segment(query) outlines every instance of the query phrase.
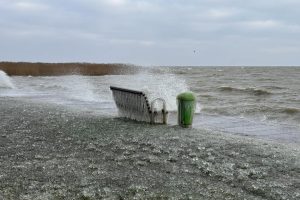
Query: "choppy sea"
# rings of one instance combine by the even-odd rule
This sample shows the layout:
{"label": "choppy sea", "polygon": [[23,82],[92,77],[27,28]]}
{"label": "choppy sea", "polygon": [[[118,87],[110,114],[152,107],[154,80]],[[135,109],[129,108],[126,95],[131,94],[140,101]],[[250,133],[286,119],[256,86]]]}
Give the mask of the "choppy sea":
{"label": "choppy sea", "polygon": [[153,67],[155,68],[146,67],[134,74],[126,75],[86,76],[77,75],[61,76],[43,76],[39,77],[23,76],[8,76],[0,70],[0,98],[12,98],[24,101],[64,106],[69,109],[73,109],[93,115],[117,117],[118,113],[109,86],[115,86],[144,91],[150,100],[159,97],[164,98],[167,103],[167,108],[170,112],[169,125],[176,125],[176,113],[177,107],[176,96],[182,92],[193,91],[197,97],[197,107],[193,127],[232,134],[243,135],[247,137],[253,137],[287,143],[300,143],[300,67]]}

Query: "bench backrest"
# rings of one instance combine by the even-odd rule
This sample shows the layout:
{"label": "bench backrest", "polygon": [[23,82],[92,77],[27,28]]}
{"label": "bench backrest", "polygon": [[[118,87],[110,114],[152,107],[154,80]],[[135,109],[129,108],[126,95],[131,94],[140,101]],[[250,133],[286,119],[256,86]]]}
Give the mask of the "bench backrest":
{"label": "bench backrest", "polygon": [[147,97],[144,92],[140,91],[133,90],[116,87],[111,86],[110,88],[112,91],[113,95],[116,105],[118,108],[120,116],[128,118],[139,121],[145,121],[150,123],[151,121],[151,113],[152,113],[150,105]]}

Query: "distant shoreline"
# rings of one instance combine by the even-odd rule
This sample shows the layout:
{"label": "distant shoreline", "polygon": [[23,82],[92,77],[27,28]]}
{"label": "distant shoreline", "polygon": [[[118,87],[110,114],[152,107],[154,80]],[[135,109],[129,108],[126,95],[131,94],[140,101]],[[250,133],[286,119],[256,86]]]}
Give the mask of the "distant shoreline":
{"label": "distant shoreline", "polygon": [[27,62],[0,62],[0,70],[2,70],[6,73],[11,76],[47,76],[70,75],[74,74],[89,75],[93,75],[97,76],[101,75],[122,74],[131,74],[136,72],[137,67],[132,65],[126,64],[110,64],[80,63],[43,63],[39,62],[35,63]]}

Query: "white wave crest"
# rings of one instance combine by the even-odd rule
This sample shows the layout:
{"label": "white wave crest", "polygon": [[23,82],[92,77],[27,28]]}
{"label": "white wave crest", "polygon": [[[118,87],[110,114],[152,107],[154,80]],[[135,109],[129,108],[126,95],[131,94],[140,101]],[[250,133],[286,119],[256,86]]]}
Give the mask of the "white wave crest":
{"label": "white wave crest", "polygon": [[10,78],[5,72],[0,70],[0,88],[9,88],[14,89],[15,87]]}

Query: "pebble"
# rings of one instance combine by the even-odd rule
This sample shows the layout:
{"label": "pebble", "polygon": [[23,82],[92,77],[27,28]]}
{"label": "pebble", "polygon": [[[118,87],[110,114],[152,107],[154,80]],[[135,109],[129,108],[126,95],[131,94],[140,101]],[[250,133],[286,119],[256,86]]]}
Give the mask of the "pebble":
{"label": "pebble", "polygon": [[88,144],[86,148],[87,150],[92,151],[96,150],[96,146],[94,144],[90,143],[91,144]]}

